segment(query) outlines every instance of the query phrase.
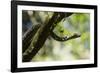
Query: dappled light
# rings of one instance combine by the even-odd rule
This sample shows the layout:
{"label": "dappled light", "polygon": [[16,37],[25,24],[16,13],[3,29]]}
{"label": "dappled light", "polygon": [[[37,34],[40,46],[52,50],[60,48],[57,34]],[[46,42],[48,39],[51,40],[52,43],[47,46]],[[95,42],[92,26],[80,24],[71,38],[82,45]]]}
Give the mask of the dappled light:
{"label": "dappled light", "polygon": [[[35,56],[32,57],[31,61],[35,62],[36,60],[36,62],[41,61],[63,61],[78,60],[89,59],[90,57],[90,14],[88,13],[71,13],[68,17],[67,14],[69,13],[65,12],[67,13],[62,13],[62,15],[65,14],[65,17],[62,18],[61,21],[57,22],[59,21],[57,19],[53,20],[56,22],[52,24],[55,25],[47,29],[53,30],[52,31],[53,33],[58,36],[62,38],[63,37],[62,41],[56,41],[59,40],[55,38],[50,35],[50,31],[48,36],[44,43],[40,48],[38,52],[37,52]],[[23,39],[27,36],[28,38],[27,34],[28,32],[26,31],[31,31],[28,29],[36,29],[33,31],[37,30],[36,33],[34,34],[35,33],[30,33],[30,37],[32,34],[32,37],[31,37],[29,42],[26,41],[25,44],[26,45],[25,48],[23,44],[23,55],[27,55],[30,49],[30,53],[32,50],[33,47],[34,49],[34,45],[39,41],[38,39],[42,37],[38,37],[42,31],[43,30],[42,27],[43,27],[48,24],[49,24],[50,18],[51,20],[54,14],[54,12],[36,11],[27,11],[23,10]],[[73,36],[79,36],[68,40],[67,39]],[[59,12],[57,17],[54,18],[59,18],[59,14],[60,14]],[[27,16],[24,15],[26,12]],[[44,36],[47,34],[46,32]],[[27,18],[29,17],[29,19]],[[64,38],[65,36],[66,38]],[[64,40],[66,39],[66,41]],[[30,48],[31,46],[32,48]],[[28,19],[28,22],[27,20]],[[37,29],[36,28],[37,26]]]}

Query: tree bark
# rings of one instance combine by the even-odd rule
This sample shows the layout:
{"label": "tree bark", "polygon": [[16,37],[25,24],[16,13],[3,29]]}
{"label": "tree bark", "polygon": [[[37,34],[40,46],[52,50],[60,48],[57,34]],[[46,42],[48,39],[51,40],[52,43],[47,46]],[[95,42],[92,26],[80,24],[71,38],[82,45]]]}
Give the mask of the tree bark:
{"label": "tree bark", "polygon": [[[25,51],[23,55],[23,60],[22,58],[23,62],[27,62],[31,61],[33,57],[37,54],[40,49],[40,47],[41,49],[44,44],[46,40],[50,34],[50,31],[51,33],[57,24],[58,23],[66,16],[65,13],[63,13],[59,12],[61,13],[55,12],[52,17],[47,24],[45,24],[39,28],[38,32],[35,34],[35,37],[34,35],[31,43],[27,50]],[[67,16],[67,17],[71,15],[72,13],[68,15]]]}
{"label": "tree bark", "polygon": [[[34,43],[32,42],[28,49],[32,49],[32,51],[31,52],[27,50],[25,55],[24,53],[23,55],[23,62],[29,62],[36,54],[43,45],[45,42],[50,33],[50,28],[53,24],[55,20],[58,16],[58,13],[54,13],[52,17],[49,21],[48,24],[44,24],[44,26],[41,26],[38,32],[40,34],[37,36],[32,38],[35,38],[32,40],[33,42],[36,37],[37,39],[37,42]],[[33,46],[34,44],[34,48]],[[37,37],[38,37],[39,38],[37,38]]]}

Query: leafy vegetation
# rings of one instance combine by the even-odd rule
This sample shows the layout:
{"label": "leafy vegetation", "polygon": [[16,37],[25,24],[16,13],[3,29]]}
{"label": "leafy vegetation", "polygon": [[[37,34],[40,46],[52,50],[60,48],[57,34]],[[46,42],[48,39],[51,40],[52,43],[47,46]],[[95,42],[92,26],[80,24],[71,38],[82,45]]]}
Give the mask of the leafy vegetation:
{"label": "leafy vegetation", "polygon": [[[48,36],[45,42],[40,49],[32,59],[31,61],[35,62],[40,61],[51,61],[72,60],[89,59],[90,55],[90,14],[86,13],[74,13],[68,17],[63,17],[62,19],[59,23],[55,23],[57,24],[53,30],[53,32],[57,35],[61,37],[63,37],[67,35],[67,37],[69,37],[75,34],[80,34],[81,36],[77,38],[62,42],[54,40],[51,36]],[[42,26],[39,27],[41,27],[48,23],[49,21],[52,17],[54,13],[55,12],[45,12],[35,11],[34,10],[32,14],[32,16],[31,13],[29,13],[33,11],[29,11],[27,11],[29,15],[33,17],[29,19],[31,20],[27,22],[31,22],[31,26],[34,26],[35,24],[33,20],[33,18],[36,17],[34,18],[36,18],[40,16],[40,19],[38,19],[38,23]],[[39,16],[35,16],[34,17],[33,14],[33,13],[39,14]],[[37,31],[35,35],[37,35],[41,33]],[[33,40],[33,38],[31,39],[32,41],[31,44],[33,44],[32,42],[35,41],[36,39]],[[24,31],[23,37],[25,33],[26,32],[28,31]],[[32,48],[35,45],[31,45]],[[69,13],[65,13],[63,14],[67,14]],[[25,53],[23,54],[28,54],[26,53]],[[24,10],[23,12],[25,12]],[[27,18],[26,16],[25,18]],[[45,34],[47,34],[46,32]],[[23,26],[24,28],[24,25]]]}

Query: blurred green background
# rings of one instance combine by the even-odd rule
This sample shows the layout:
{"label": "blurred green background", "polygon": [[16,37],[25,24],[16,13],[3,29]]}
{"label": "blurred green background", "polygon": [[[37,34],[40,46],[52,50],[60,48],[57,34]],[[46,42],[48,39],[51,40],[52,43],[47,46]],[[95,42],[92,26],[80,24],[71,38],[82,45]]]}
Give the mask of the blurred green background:
{"label": "blurred green background", "polygon": [[[33,61],[37,61],[35,62],[40,61],[59,61],[70,60],[68,61],[72,60],[76,60],[89,59],[90,57],[90,14],[88,13],[75,13],[73,14],[69,17],[64,19],[58,24],[54,30],[55,33],[60,36],[66,36],[64,35],[70,36],[74,34],[75,33],[77,33],[81,35],[81,37],[67,41],[63,42],[60,42],[55,40],[51,37],[49,36],[44,45],[37,54],[32,60]],[[62,31],[64,32],[61,32]]]}

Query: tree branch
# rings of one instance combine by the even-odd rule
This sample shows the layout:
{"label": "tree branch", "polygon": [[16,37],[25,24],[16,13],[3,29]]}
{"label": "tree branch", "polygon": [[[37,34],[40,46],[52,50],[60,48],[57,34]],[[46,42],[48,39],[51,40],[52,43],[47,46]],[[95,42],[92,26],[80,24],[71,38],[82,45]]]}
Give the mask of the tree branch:
{"label": "tree branch", "polygon": [[51,35],[54,40],[62,42],[66,41],[80,37],[82,35],[76,34],[72,35],[74,36],[67,37],[67,36],[65,37],[61,37],[57,35],[53,32],[51,32]]}
{"label": "tree branch", "polygon": [[[38,33],[34,34],[36,35],[31,38],[33,38],[30,45],[27,50],[23,53],[23,62],[27,62],[31,61],[33,57],[37,54],[40,49],[40,47],[41,49],[46,40],[49,35],[51,35],[50,31],[51,32],[53,32],[53,30],[57,24],[58,23],[66,16],[64,13],[61,13],[55,12],[52,17],[49,21],[48,24],[45,24],[38,29],[40,30],[36,32]],[[68,13],[67,17],[71,15],[73,13],[69,14]],[[37,41],[34,41],[35,40]]]}
{"label": "tree branch", "polygon": [[[31,44],[28,49],[30,49],[26,51],[26,54],[23,54],[23,62],[29,62],[37,53],[43,45],[45,42],[47,38],[50,34],[50,28],[53,24],[53,23],[58,16],[58,13],[54,13],[52,17],[49,21],[47,25],[46,23],[43,27],[42,25],[41,28],[40,27],[38,38],[36,43],[31,43]],[[32,51],[29,50],[32,49]],[[35,37],[34,38],[35,40]],[[37,37],[36,36],[36,38],[37,38]],[[33,39],[33,41],[34,41],[34,40]],[[34,45],[34,46],[33,47],[33,45]]]}
{"label": "tree branch", "polygon": [[24,53],[26,49],[27,49],[30,44],[32,40],[32,38],[36,33],[38,30],[40,26],[41,25],[37,25],[28,30],[23,38],[22,45],[23,50],[21,51]]}

